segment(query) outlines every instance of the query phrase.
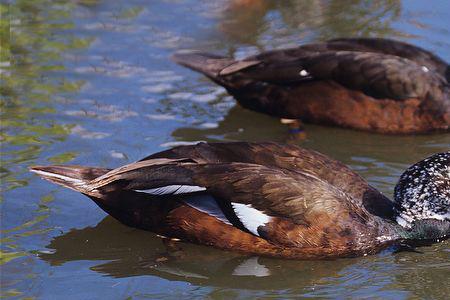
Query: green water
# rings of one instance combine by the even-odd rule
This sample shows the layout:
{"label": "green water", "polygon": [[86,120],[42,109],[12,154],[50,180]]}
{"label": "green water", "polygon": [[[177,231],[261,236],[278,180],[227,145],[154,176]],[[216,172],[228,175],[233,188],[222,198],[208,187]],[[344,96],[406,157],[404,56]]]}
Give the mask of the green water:
{"label": "green water", "polygon": [[[1,46],[0,59],[1,81],[1,295],[8,299],[167,299],[194,298],[227,299],[313,297],[318,298],[447,299],[450,292],[450,242],[419,248],[419,252],[384,252],[373,256],[333,261],[296,262],[246,256],[190,244],[166,245],[153,234],[124,226],[107,216],[88,199],[76,193],[45,182],[28,172],[26,167],[36,164],[64,163],[116,167],[182,142],[202,141],[270,140],[285,142],[288,138],[285,128],[275,119],[242,109],[224,91],[200,75],[175,65],[168,58],[176,49],[191,48],[242,57],[261,51],[342,36],[375,36],[401,39],[431,50],[450,62],[450,1],[257,1],[250,7],[232,6],[231,1],[167,0],[139,1],[63,0],[1,1]],[[391,195],[398,177],[406,167],[432,153],[450,149],[450,135],[386,136],[318,126],[307,126],[308,138],[299,145],[318,150],[346,163],[384,193]],[[238,272],[248,265],[258,267],[262,272],[253,274]]]}

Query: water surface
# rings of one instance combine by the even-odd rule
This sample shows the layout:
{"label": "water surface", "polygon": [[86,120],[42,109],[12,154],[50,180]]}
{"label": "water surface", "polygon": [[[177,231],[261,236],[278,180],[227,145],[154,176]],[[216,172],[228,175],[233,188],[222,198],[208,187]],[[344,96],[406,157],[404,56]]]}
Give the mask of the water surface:
{"label": "water surface", "polygon": [[[137,1],[80,0],[76,1],[20,0],[2,2],[1,7],[1,153],[1,293],[5,298],[16,299],[117,299],[200,298],[223,299],[316,297],[321,298],[446,299],[450,293],[450,242],[445,242],[411,252],[394,253],[386,251],[374,256],[333,261],[296,262],[246,256],[190,244],[167,244],[153,234],[124,226],[107,216],[86,197],[43,181],[28,172],[26,167],[36,164],[64,163],[116,167],[177,144],[199,141],[289,141],[286,130],[276,119],[242,109],[223,90],[200,75],[175,65],[168,58],[176,49],[191,48],[242,57],[260,51],[346,36],[371,36],[396,38],[427,48],[450,62],[450,5],[448,1],[381,1],[252,1],[253,5],[244,6],[228,1],[171,0]],[[390,196],[398,177],[406,167],[428,155],[449,149],[450,135],[385,136],[341,129],[308,125],[308,138],[298,144],[327,154],[346,163],[384,193]]]}

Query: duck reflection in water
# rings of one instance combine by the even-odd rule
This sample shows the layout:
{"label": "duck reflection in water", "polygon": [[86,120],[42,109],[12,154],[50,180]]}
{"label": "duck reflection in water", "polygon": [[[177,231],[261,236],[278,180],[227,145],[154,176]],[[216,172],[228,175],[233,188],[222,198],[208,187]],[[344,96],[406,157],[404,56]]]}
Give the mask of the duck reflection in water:
{"label": "duck reflection in water", "polygon": [[[203,246],[180,242],[175,247],[154,234],[124,226],[108,215],[95,226],[82,229],[73,229],[63,235],[55,237],[46,247],[50,250],[39,253],[39,258],[53,266],[59,266],[76,261],[92,261],[91,269],[96,272],[117,278],[150,275],[172,281],[182,281],[201,286],[213,286],[221,288],[233,288],[259,290],[269,290],[290,289],[291,293],[301,293],[305,287],[314,286],[318,289],[328,281],[347,280],[365,273],[376,275],[377,265],[381,264],[392,269],[393,280],[398,280],[412,282],[421,281],[426,274],[413,274],[401,270],[416,264],[417,259],[429,265],[443,263],[449,258],[444,255],[445,251],[440,251],[440,257],[436,257],[436,248],[426,249],[425,254],[412,254],[404,255],[400,253],[391,256],[391,249],[377,256],[327,261],[289,261],[256,256],[248,256]],[[437,266],[433,274],[445,277],[445,267]],[[449,247],[447,243],[433,246],[442,248]],[[296,286],[299,290],[291,290]],[[423,294],[422,290],[417,293]]]}
{"label": "duck reflection in water", "polygon": [[[53,239],[47,247],[50,251],[39,254],[40,258],[54,266],[62,265],[68,262],[81,260],[94,261],[108,261],[91,267],[95,271],[106,275],[120,278],[133,276],[152,275],[170,280],[185,281],[198,285],[206,285],[263,290],[289,288],[295,286],[307,286],[328,277],[337,277],[340,271],[345,268],[360,264],[361,259],[343,259],[332,261],[288,261],[255,256],[248,256],[232,252],[222,251],[208,247],[179,242],[175,247],[154,234],[134,229],[124,226],[112,218],[108,216],[95,226],[82,229],[74,229]],[[274,278],[283,278],[283,280],[274,280]]]}
{"label": "duck reflection in water", "polygon": [[[230,110],[226,112],[222,120],[218,122],[216,127],[211,128],[193,127],[179,127],[172,132],[172,136],[177,140],[186,141],[212,141],[231,140],[250,141],[269,140],[279,142],[297,144],[301,145],[301,143],[308,141],[308,137],[307,132],[312,132],[317,129],[317,126],[306,124],[297,123],[297,120],[291,120],[287,119],[281,122],[266,115],[256,113],[238,106],[233,106]],[[285,130],[287,126],[289,130]]]}

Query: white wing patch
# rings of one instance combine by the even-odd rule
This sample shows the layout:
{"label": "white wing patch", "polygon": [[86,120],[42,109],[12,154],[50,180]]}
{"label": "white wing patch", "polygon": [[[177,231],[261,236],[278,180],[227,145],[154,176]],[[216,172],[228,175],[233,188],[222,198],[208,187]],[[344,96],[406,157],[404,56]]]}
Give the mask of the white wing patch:
{"label": "white wing patch", "polygon": [[236,215],[242,223],[246,229],[255,235],[260,236],[257,230],[259,226],[263,226],[271,221],[271,217],[256,209],[251,206],[252,205],[246,204],[236,203],[232,202],[231,204]]}
{"label": "white wing patch", "polygon": [[309,72],[304,69],[302,69],[299,73],[300,76],[304,77],[309,75]]}
{"label": "white wing patch", "polygon": [[219,206],[214,198],[210,195],[193,195],[186,197],[183,201],[190,206],[198,210],[216,218],[225,223],[229,225],[232,225],[228,220]]}
{"label": "white wing patch", "polygon": [[137,190],[135,191],[147,193],[154,195],[168,195],[187,194],[201,191],[205,191],[207,189],[204,187],[197,186],[183,185],[167,185],[169,186],[165,186],[151,189],[143,190]]}

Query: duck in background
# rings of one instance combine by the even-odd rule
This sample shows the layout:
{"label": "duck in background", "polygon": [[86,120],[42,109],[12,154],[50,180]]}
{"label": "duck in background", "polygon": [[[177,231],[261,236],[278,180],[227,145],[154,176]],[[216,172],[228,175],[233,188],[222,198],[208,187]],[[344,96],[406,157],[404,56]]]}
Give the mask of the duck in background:
{"label": "duck in background", "polygon": [[408,134],[450,130],[450,94],[449,90],[450,68],[447,63],[430,52],[415,46],[399,41],[377,38],[342,38],[321,43],[307,44],[294,48],[269,51],[240,60],[195,51],[180,52],[172,56],[175,62],[202,73],[227,90],[245,108],[285,119],[299,120],[311,123],[337,126],[387,134]]}
{"label": "duck in background", "polygon": [[296,259],[319,259],[365,255],[375,253],[389,246],[396,245],[438,241],[450,237],[450,151],[433,155],[415,164],[404,172],[395,188],[395,198],[393,203],[346,166],[317,152],[290,145],[282,145],[274,143],[201,143],[194,145],[177,147],[151,155],[140,161],[114,169],[74,166],[34,166],[31,171],[48,180],[87,195],[106,212],[124,224],[150,231],[171,238],[257,255]]}

